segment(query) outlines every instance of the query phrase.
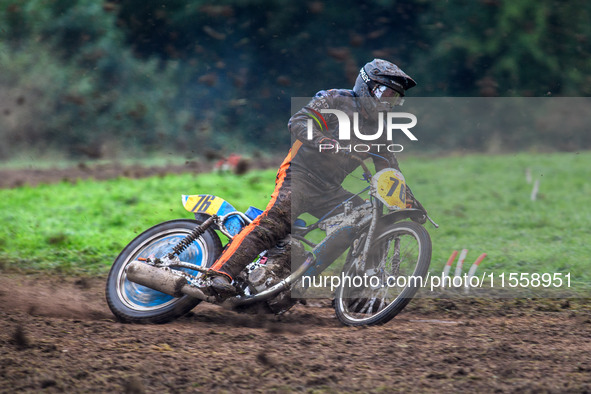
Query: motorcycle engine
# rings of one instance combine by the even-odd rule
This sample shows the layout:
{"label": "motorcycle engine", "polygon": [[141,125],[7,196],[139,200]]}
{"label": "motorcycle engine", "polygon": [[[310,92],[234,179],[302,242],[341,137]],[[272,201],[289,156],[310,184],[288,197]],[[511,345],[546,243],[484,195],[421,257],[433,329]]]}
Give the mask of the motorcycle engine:
{"label": "motorcycle engine", "polygon": [[[289,235],[280,241],[275,247],[260,255],[258,259],[246,267],[239,276],[241,282],[243,283],[242,288],[245,293],[250,295],[259,293],[267,289],[276,284],[290,275],[292,271],[291,263],[293,258],[296,261],[304,261],[306,252],[302,243]],[[291,298],[291,291],[287,290],[264,302],[270,311],[276,314],[280,314],[291,308],[298,300]]]}

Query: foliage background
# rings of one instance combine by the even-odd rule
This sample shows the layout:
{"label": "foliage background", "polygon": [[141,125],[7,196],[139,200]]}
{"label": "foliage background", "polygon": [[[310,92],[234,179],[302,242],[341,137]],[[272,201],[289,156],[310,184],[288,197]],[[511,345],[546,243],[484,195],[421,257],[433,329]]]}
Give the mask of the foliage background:
{"label": "foliage background", "polygon": [[[0,160],[7,160],[24,151],[37,158],[53,151],[72,158],[109,158],[148,152],[170,152],[190,156],[204,155],[207,149],[282,151],[290,144],[285,125],[289,116],[291,97],[308,97],[321,89],[352,86],[359,67],[376,56],[396,62],[420,83],[409,95],[422,97],[475,96],[588,96],[591,92],[591,5],[588,1],[528,0],[451,0],[446,2],[378,0],[359,0],[292,2],[277,0],[233,0],[207,1],[157,0],[0,0]],[[535,141],[512,138],[513,130],[501,130],[490,145],[453,137],[454,130],[446,130],[454,144],[447,148],[487,152],[500,145],[506,150],[540,149],[565,150],[589,149],[590,140],[573,135],[578,144],[558,144],[560,129],[537,136]],[[436,150],[441,144],[424,138],[421,149]]]}

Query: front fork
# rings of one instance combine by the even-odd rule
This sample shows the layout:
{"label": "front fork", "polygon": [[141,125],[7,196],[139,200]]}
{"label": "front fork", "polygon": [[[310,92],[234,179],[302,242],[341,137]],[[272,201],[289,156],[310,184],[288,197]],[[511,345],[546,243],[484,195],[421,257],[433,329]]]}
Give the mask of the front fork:
{"label": "front fork", "polygon": [[372,217],[365,240],[365,242],[363,250],[359,260],[363,266],[365,266],[366,260],[369,253],[369,249],[373,239],[378,220],[381,215],[383,208],[383,204],[375,198],[374,201],[376,205],[372,212]]}

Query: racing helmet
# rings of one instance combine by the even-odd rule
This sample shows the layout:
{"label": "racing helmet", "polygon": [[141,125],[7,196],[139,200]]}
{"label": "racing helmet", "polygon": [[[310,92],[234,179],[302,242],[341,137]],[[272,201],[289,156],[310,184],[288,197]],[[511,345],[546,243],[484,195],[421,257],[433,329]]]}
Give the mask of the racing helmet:
{"label": "racing helmet", "polygon": [[380,59],[374,59],[373,61],[366,64],[362,67],[356,80],[353,90],[358,97],[361,98],[361,104],[365,109],[369,113],[391,110],[395,105],[402,105],[404,99],[405,91],[417,85],[416,82],[393,63]]}

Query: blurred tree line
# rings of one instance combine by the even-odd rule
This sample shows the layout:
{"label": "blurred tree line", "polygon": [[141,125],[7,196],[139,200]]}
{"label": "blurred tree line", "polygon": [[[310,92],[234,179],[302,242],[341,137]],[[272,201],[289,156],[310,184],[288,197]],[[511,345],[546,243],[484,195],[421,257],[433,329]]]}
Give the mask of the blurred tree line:
{"label": "blurred tree line", "polygon": [[[583,0],[564,2],[557,0],[452,0],[438,3],[425,0],[357,0],[293,2],[277,0],[220,0],[213,2],[198,0],[0,0],[0,158],[9,158],[18,150],[58,150],[73,156],[100,157],[152,151],[199,155],[207,149],[283,151],[290,141],[286,127],[292,97],[312,96],[318,90],[336,87],[351,88],[361,65],[377,56],[397,63],[419,82],[411,96],[493,96],[589,96],[591,92],[591,3]],[[486,139],[450,139],[447,146],[426,137],[420,141],[425,149],[446,148],[488,150]],[[528,139],[514,139],[510,129],[497,134],[506,149],[528,149]],[[535,146],[556,147],[557,132],[543,132]],[[578,150],[591,147],[591,137],[578,136]]]}

